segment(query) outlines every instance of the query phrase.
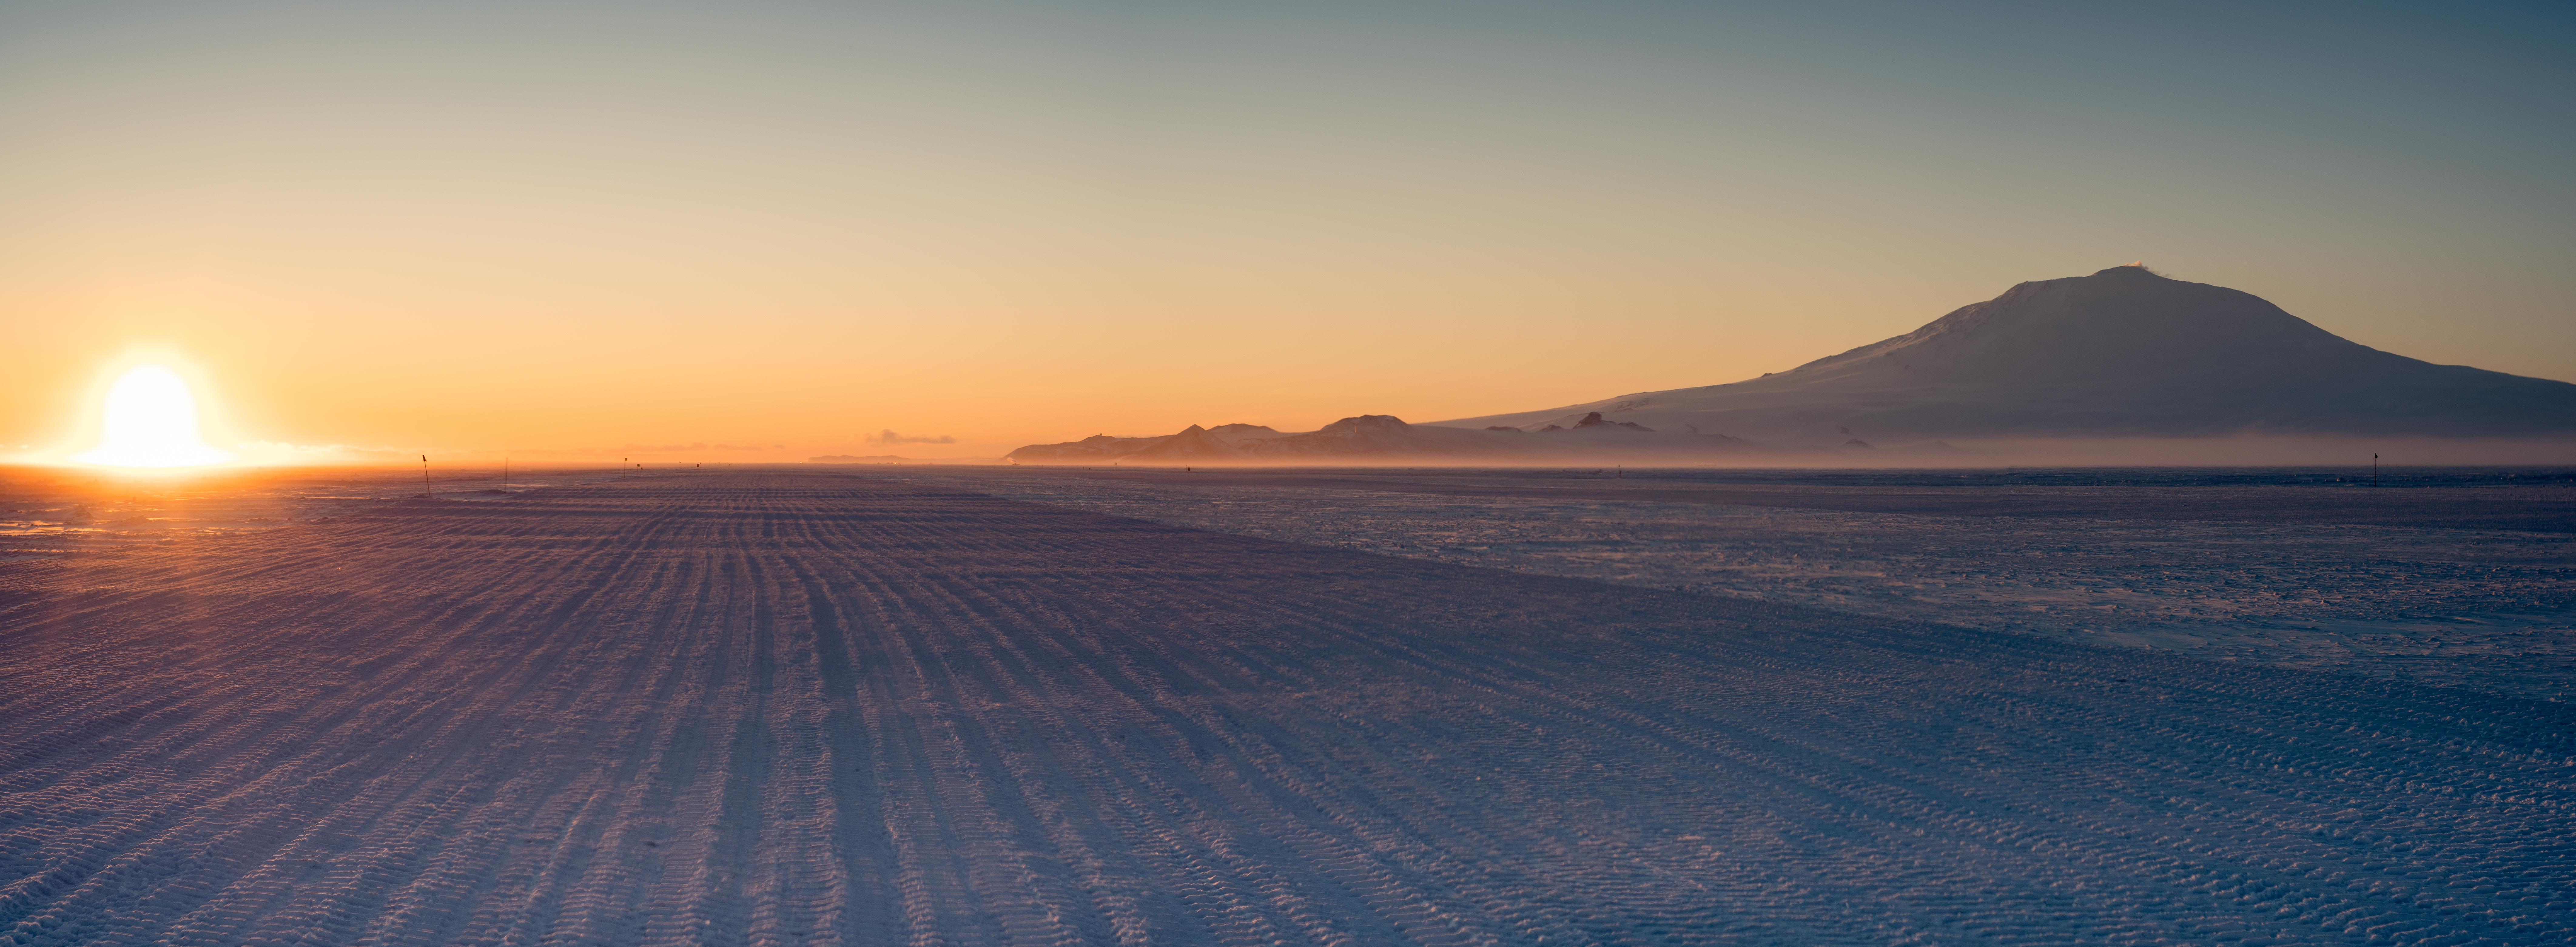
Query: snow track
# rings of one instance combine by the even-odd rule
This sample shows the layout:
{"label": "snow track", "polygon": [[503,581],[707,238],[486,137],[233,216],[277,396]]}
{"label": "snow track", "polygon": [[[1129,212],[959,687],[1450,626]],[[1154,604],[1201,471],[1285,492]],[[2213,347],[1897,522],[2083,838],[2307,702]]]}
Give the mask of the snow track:
{"label": "snow track", "polygon": [[2081,645],[1276,543],[839,473],[678,475],[547,491],[505,503],[403,502],[287,529],[102,557],[0,566],[0,943],[55,944],[2106,943],[2537,943],[2576,938],[2576,714],[2559,704]]}

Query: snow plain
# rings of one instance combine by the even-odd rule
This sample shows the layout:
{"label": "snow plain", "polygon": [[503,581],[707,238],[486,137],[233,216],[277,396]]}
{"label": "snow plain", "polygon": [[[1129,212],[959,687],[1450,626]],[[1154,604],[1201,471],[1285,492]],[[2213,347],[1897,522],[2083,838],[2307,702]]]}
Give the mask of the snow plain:
{"label": "snow plain", "polygon": [[551,488],[497,502],[395,500],[281,528],[0,562],[0,939],[9,943],[1220,944],[2543,943],[2576,938],[2576,712],[2496,688],[2235,662],[1871,613],[1287,542],[994,496],[1004,479],[776,471],[679,474]]}
{"label": "snow plain", "polygon": [[[909,475],[975,482],[997,495],[1205,529],[1412,558],[1813,606],[1872,618],[1901,618],[2097,643],[2183,651],[2198,657],[2342,671],[2576,701],[2576,529],[2564,522],[2576,490],[2563,474],[2536,489],[2493,486],[2539,478],[2496,475],[2462,486],[2457,475],[2391,474],[2377,498],[2436,491],[2518,498],[2430,512],[2373,507],[2266,518],[2285,483],[2223,483],[2188,471],[2027,473],[1970,488],[2018,510],[1942,502],[1926,485],[2003,479],[1987,474],[1766,472],[1755,478],[1774,492],[1710,502],[1689,490],[1726,491],[1728,480],[1693,471],[1450,472],[1414,475],[1349,469],[1295,476],[1044,470]],[[2113,501],[2060,510],[2071,492]],[[2339,483],[2324,475],[2299,490]],[[2178,493],[2194,502],[2158,503]]]}
{"label": "snow plain", "polygon": [[[425,486],[416,472],[320,468],[223,470],[212,473],[161,472],[117,477],[30,467],[0,467],[0,562],[101,553],[137,545],[186,542],[321,521],[338,514],[421,493]],[[589,483],[619,477],[615,469],[521,471],[506,481],[500,469],[441,472],[429,485],[442,500],[488,501],[506,499],[531,488]]]}

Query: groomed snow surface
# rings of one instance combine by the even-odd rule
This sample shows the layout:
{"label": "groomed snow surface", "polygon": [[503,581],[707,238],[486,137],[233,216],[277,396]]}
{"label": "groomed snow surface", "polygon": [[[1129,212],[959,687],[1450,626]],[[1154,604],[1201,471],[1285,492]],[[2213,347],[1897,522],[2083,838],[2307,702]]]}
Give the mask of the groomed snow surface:
{"label": "groomed snow surface", "polygon": [[[1832,472],[1646,471],[1634,477],[1591,471],[1330,471],[1288,477],[1252,471],[1176,476],[1170,471],[965,471],[895,475],[970,482],[997,495],[1205,529],[1392,555],[1812,606],[1869,618],[1902,618],[2121,646],[2178,650],[2196,657],[2358,673],[2576,702],[2576,522],[2576,476],[2390,474],[2388,489],[2316,489],[2355,477],[2213,476],[2201,471]],[[2545,487],[2499,490],[2497,486],[2539,480]]]}
{"label": "groomed snow surface", "polygon": [[278,529],[0,563],[0,940],[18,944],[842,944],[2551,943],[2576,938],[2576,717],[2569,705],[2466,684],[2198,659],[2182,653],[1286,542],[996,497],[993,481],[811,472],[706,472],[556,487],[497,502],[401,500]]}

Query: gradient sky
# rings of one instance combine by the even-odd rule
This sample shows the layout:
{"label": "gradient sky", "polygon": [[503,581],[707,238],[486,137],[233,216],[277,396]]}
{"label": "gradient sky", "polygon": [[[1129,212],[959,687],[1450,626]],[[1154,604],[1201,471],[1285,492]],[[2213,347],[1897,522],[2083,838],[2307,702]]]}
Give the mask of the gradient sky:
{"label": "gradient sky", "polygon": [[[451,453],[707,443],[702,459],[797,459],[822,452],[990,457],[1025,443],[1244,420],[1297,430],[1363,411],[1429,421],[1753,377],[1899,333],[2024,280],[2072,276],[2139,259],[2175,277],[2240,288],[2360,343],[2428,360],[2576,381],[2576,174],[2576,6],[2548,5],[1869,5],[1633,3],[554,3],[109,3],[0,4],[0,314],[11,359],[0,379],[0,443],[61,447],[113,368],[146,352],[173,358],[215,399],[221,439]],[[956,443],[875,446],[865,436],[889,429]]]}

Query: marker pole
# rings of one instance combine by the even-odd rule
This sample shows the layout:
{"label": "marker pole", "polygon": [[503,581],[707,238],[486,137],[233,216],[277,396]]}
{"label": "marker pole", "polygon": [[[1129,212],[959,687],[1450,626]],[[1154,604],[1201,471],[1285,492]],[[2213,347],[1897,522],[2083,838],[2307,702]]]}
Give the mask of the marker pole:
{"label": "marker pole", "polygon": [[428,465],[429,459],[424,455],[420,455],[423,464],[424,494],[427,498],[434,499],[434,492],[431,487]]}

